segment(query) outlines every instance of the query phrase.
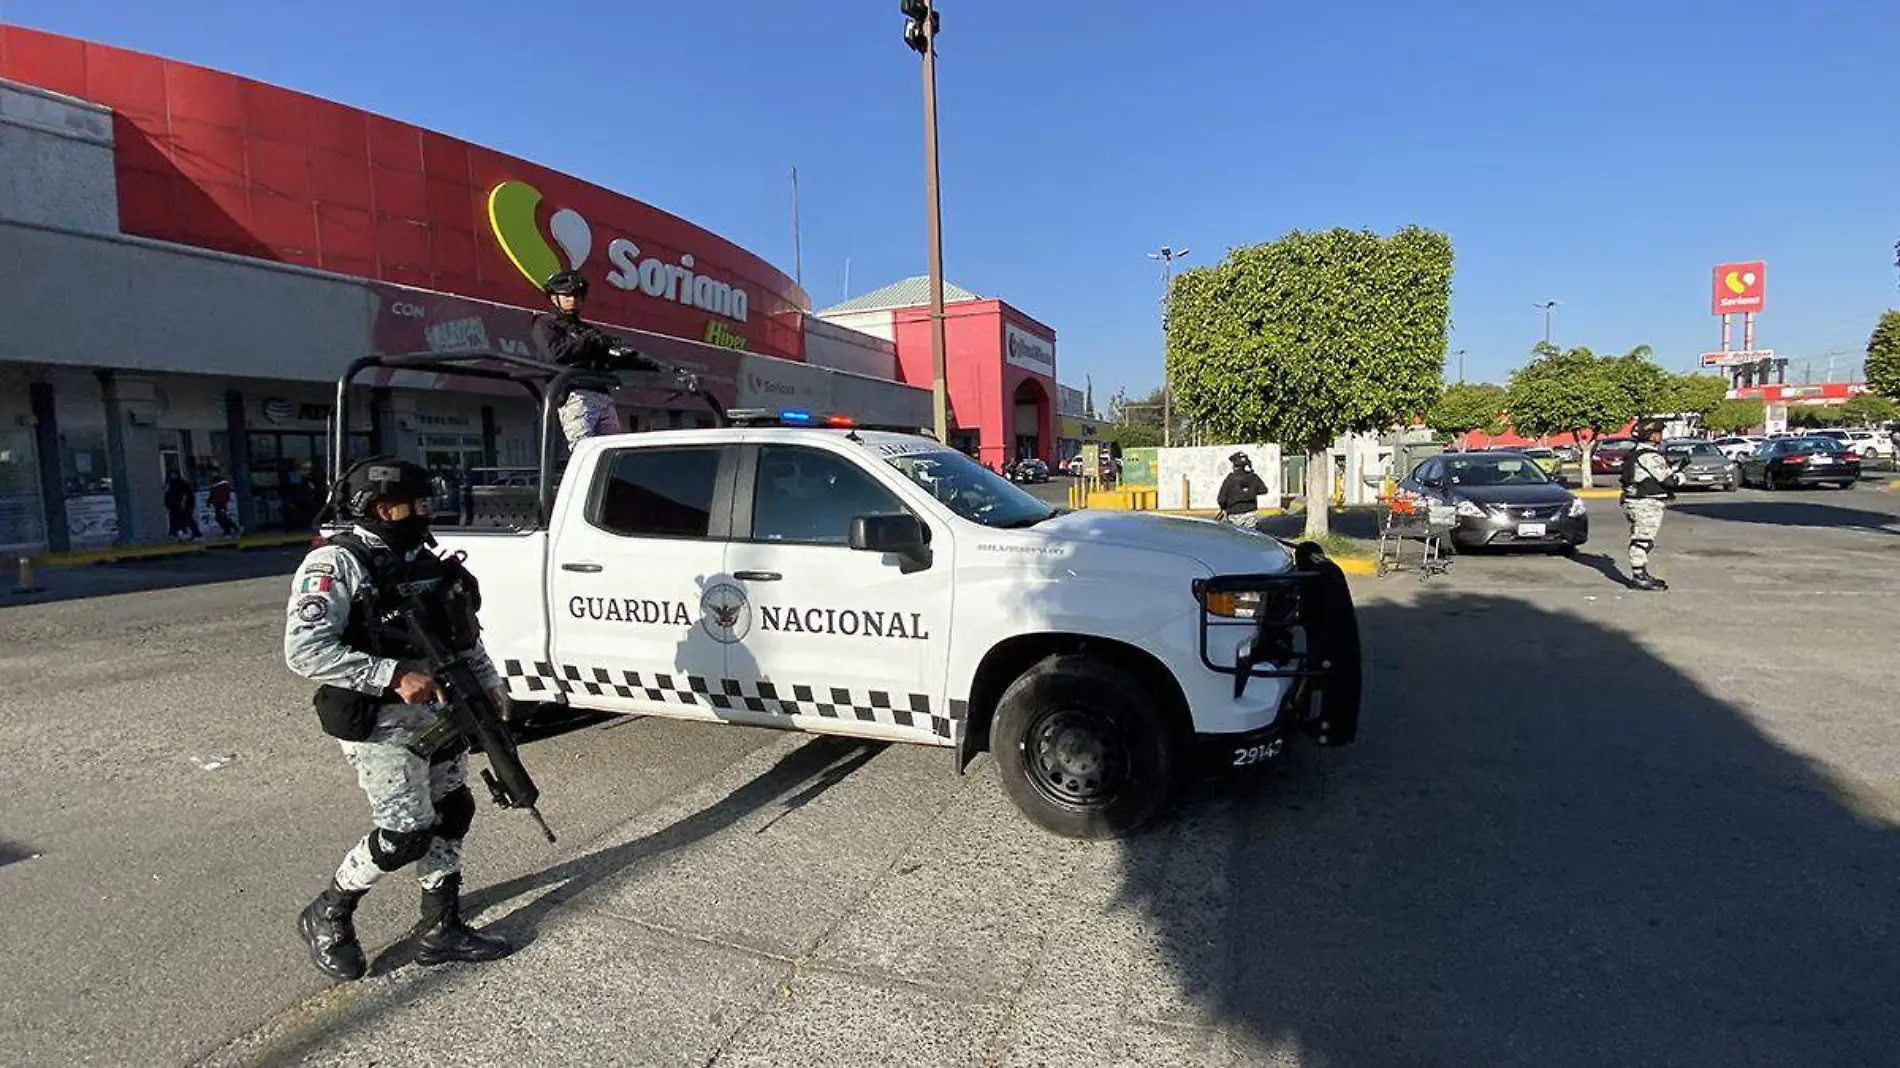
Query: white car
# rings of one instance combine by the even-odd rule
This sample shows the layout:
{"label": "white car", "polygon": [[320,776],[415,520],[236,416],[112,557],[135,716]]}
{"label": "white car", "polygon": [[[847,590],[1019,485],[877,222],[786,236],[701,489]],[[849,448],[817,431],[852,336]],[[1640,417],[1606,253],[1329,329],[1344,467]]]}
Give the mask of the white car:
{"label": "white car", "polygon": [[1711,443],[1729,459],[1739,461],[1742,457],[1753,453],[1756,447],[1764,438],[1752,435],[1738,435],[1715,439]]}
{"label": "white car", "polygon": [[512,719],[546,703],[612,712],[791,729],[947,748],[959,775],[978,751],[991,752],[1008,796],[1033,823],[1062,836],[1119,837],[1148,822],[1192,769],[1214,767],[1257,770],[1301,734],[1333,747],[1355,740],[1361,683],[1358,625],[1343,574],[1320,552],[1202,519],[1051,507],[962,454],[920,435],[803,425],[750,413],[726,427],[590,437],[577,445],[541,522],[439,531],[440,551],[460,552],[481,586],[482,643],[506,677]]}
{"label": "white car", "polygon": [[1825,428],[1810,432],[1810,436],[1829,438],[1840,442],[1843,446],[1859,454],[1864,461],[1871,458],[1891,460],[1896,453],[1891,437],[1865,429]]}

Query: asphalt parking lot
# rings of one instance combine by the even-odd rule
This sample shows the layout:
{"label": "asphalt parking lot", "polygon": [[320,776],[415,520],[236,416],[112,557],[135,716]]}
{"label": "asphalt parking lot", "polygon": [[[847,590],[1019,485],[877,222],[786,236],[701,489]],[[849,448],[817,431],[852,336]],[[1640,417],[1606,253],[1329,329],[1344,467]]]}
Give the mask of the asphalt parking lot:
{"label": "asphalt parking lot", "polygon": [[305,688],[282,668],[278,631],[287,572],[179,585],[0,607],[1,889],[11,932],[0,944],[0,1061],[27,1063],[1241,1064],[1490,1063],[1887,1064],[1900,1040],[1900,734],[1891,725],[1900,664],[1891,654],[1900,497],[1873,483],[1854,490],[1685,496],[1667,518],[1652,566],[1674,586],[1664,594],[1626,589],[1615,501],[1591,501],[1593,539],[1578,557],[1460,556],[1446,576],[1355,579],[1368,651],[1366,714],[1359,745],[1323,753],[1301,748],[1255,783],[1196,789],[1169,823],[1130,843],[1071,843],[1039,833],[1007,807],[986,757],[959,779],[939,751],[647,719],[585,720],[526,746],[560,844],[482,800],[467,867],[477,917],[527,944],[503,963],[424,970],[402,961],[414,887],[393,876],[365,902],[360,926],[382,966],[364,983],[334,987],[308,967],[289,922],[364,826],[360,798],[334,747],[315,733]]}

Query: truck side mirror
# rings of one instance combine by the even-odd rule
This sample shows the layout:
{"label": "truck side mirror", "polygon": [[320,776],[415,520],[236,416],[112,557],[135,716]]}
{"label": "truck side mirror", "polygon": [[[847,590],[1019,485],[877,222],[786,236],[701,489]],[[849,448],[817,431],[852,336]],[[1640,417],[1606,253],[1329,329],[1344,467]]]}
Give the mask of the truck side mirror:
{"label": "truck side mirror", "polygon": [[[871,514],[855,516],[851,523],[849,545],[853,550],[897,554],[918,566],[927,566],[930,560],[928,530],[917,516],[907,513],[895,514]],[[907,572],[915,568],[906,567]]]}

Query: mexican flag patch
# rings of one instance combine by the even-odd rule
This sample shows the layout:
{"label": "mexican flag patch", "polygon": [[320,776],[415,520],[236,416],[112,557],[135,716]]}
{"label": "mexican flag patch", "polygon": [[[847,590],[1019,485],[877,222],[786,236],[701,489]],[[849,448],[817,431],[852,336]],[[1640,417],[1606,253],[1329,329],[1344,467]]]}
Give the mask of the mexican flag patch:
{"label": "mexican flag patch", "polygon": [[330,589],[332,580],[329,576],[311,575],[303,579],[299,588],[300,593],[324,593]]}

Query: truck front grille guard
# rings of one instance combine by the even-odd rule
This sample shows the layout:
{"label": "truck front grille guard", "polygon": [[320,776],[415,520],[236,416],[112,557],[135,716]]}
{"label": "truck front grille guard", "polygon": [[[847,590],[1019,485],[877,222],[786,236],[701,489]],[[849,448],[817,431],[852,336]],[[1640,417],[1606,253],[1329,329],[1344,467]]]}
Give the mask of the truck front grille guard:
{"label": "truck front grille guard", "polygon": [[[1290,572],[1218,576],[1194,581],[1192,589],[1199,606],[1198,651],[1203,667],[1234,678],[1234,698],[1240,698],[1253,678],[1297,679],[1293,696],[1302,699],[1319,693],[1324,703],[1321,739],[1329,744],[1347,744],[1356,734],[1362,681],[1359,635],[1350,592],[1343,572],[1312,542],[1292,546],[1296,567]],[[1221,593],[1258,593],[1261,607],[1255,619],[1215,615],[1206,608],[1209,595]],[[1233,665],[1217,664],[1210,655],[1210,638],[1221,633],[1235,638],[1237,651]],[[1249,627],[1253,633],[1244,653],[1238,651],[1238,637]]]}

